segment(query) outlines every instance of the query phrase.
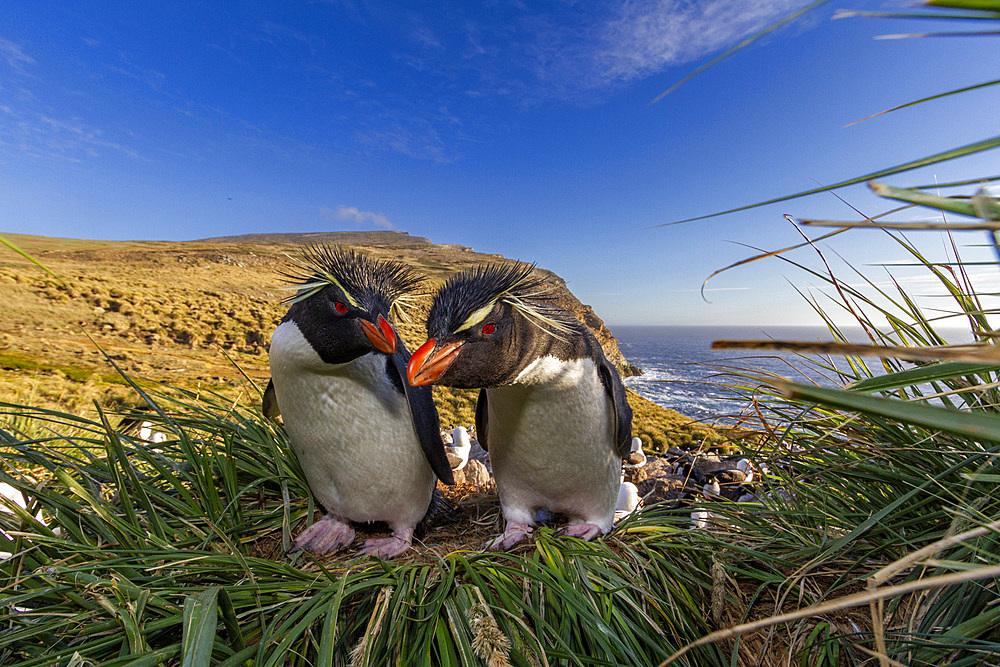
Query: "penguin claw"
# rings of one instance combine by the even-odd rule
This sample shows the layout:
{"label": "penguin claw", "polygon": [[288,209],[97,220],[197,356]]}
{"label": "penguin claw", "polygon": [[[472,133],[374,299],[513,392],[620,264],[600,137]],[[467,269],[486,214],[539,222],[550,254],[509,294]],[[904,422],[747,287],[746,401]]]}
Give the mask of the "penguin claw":
{"label": "penguin claw", "polygon": [[598,525],[591,523],[578,523],[566,527],[557,532],[558,535],[575,537],[585,541],[590,541],[602,534],[604,532]]}
{"label": "penguin claw", "polygon": [[506,528],[503,534],[488,542],[485,548],[487,550],[495,550],[508,551],[520,542],[532,534],[533,528],[531,525],[518,523],[509,523]]}
{"label": "penguin claw", "polygon": [[336,551],[345,547],[354,541],[355,531],[350,524],[338,518],[326,515],[319,521],[311,525],[301,534],[296,539],[290,552],[306,549],[318,555],[322,555]]}
{"label": "penguin claw", "polygon": [[381,558],[388,559],[398,555],[409,549],[411,545],[411,540],[395,536],[385,538],[373,538],[366,540],[365,545],[358,551],[362,555],[368,555]]}

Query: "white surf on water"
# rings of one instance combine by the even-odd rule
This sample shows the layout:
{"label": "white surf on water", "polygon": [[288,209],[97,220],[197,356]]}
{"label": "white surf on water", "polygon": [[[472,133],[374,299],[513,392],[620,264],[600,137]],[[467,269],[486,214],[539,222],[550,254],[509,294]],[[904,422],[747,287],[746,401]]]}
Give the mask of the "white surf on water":
{"label": "white surf on water", "polygon": [[[617,326],[612,330],[626,359],[644,371],[643,375],[625,379],[625,384],[642,396],[660,405],[696,419],[732,421],[746,406],[746,399],[724,385],[734,383],[734,375],[740,369],[776,374],[795,381],[812,381],[829,386],[833,386],[833,373],[809,366],[800,356],[763,351],[710,350],[710,344],[716,340],[762,340],[833,341],[830,331],[824,327],[756,327]],[[864,341],[863,334],[858,330],[858,342]],[[740,384],[753,383],[740,378]]]}

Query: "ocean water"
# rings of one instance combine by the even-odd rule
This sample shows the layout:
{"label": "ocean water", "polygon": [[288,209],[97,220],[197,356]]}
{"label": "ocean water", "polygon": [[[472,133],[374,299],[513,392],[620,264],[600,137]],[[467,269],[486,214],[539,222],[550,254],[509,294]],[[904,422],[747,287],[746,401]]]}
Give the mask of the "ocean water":
{"label": "ocean water", "polygon": [[[778,374],[794,381],[814,381],[829,386],[834,385],[831,373],[809,366],[799,355],[762,351],[710,350],[710,343],[715,340],[766,340],[831,341],[832,337],[826,327],[696,327],[674,326],[638,327],[618,326],[612,330],[626,359],[645,371],[643,375],[624,379],[625,384],[642,396],[660,405],[696,419],[729,421],[745,407],[746,399],[724,385],[733,382],[734,374],[746,371]],[[857,339],[862,340],[860,330]]]}

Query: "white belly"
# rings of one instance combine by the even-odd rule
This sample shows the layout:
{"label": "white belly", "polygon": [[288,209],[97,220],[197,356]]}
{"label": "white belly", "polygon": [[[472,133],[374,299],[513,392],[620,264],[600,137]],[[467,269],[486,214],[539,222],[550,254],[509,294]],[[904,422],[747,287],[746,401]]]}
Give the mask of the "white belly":
{"label": "white belly", "polygon": [[385,375],[385,357],[371,353],[344,364],[324,364],[293,322],[284,322],[273,333],[270,351],[270,362],[276,397],[292,447],[313,493],[328,512],[353,521],[387,521],[394,524],[414,526],[427,510],[436,481],[415,434],[405,396],[393,387]]}
{"label": "white belly", "polygon": [[621,462],[614,450],[612,429],[613,411],[592,361],[584,359],[568,369],[563,365],[559,378],[535,374],[538,382],[488,389],[488,447],[504,512],[508,520],[532,523],[538,509],[567,514],[571,520],[595,523],[605,530],[611,529],[620,476]]}

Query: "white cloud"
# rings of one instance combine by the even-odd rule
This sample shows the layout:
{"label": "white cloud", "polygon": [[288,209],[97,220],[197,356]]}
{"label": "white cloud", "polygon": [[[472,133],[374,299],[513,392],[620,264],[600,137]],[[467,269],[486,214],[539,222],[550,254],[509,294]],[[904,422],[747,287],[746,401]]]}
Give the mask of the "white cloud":
{"label": "white cloud", "polygon": [[511,6],[501,20],[487,23],[468,17],[456,24],[464,35],[460,45],[451,40],[440,54],[423,51],[420,57],[437,59],[420,61],[441,79],[452,83],[470,97],[507,96],[528,104],[548,98],[558,98],[590,104],[601,99],[607,88],[654,75],[669,67],[687,63],[732,46],[805,6],[808,0],[628,0],[611,3],[540,3],[516,12]]}
{"label": "white cloud", "polygon": [[[874,286],[893,293],[898,285],[903,288],[911,297],[944,296],[952,297],[950,293],[937,276],[927,271],[919,264],[912,267],[890,267],[898,270],[919,270],[920,273],[913,275],[899,275],[893,274],[894,280],[873,281],[873,283],[852,283],[848,285],[861,291]],[[965,273],[977,293],[982,295],[988,293],[1000,293],[1000,273],[995,269],[981,269],[967,268]],[[944,272],[953,280],[957,279],[946,271]]]}
{"label": "white cloud", "polygon": [[20,72],[23,71],[25,65],[31,65],[35,63],[35,59],[24,53],[20,45],[5,39],[0,38],[0,58],[5,59],[10,67]]}
{"label": "white cloud", "polygon": [[325,219],[330,220],[348,221],[360,225],[371,225],[383,229],[394,229],[394,226],[383,214],[360,210],[356,207],[350,207],[341,205],[334,209],[327,207],[320,207],[320,216]]}
{"label": "white cloud", "polygon": [[623,4],[619,15],[604,25],[600,37],[603,46],[595,57],[598,76],[605,81],[628,81],[653,74],[668,66],[691,61],[714,51],[733,45],[739,40],[763,29],[805,5],[804,0],[744,0],[735,3],[728,0],[708,0],[693,2],[686,0],[641,0]]}
{"label": "white cloud", "polygon": [[146,84],[155,91],[160,91],[166,78],[165,75],[154,70],[148,69],[138,72],[121,67],[115,66],[108,66],[113,71],[129,78]]}
{"label": "white cloud", "polygon": [[5,141],[0,143],[0,157],[5,155],[34,160],[63,160],[76,163],[86,160],[116,153],[137,160],[147,160],[140,152],[126,143],[108,135],[100,128],[87,124],[75,117],[64,119],[54,118],[29,108],[23,110],[2,105],[0,109],[0,136],[5,136]]}

